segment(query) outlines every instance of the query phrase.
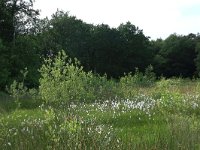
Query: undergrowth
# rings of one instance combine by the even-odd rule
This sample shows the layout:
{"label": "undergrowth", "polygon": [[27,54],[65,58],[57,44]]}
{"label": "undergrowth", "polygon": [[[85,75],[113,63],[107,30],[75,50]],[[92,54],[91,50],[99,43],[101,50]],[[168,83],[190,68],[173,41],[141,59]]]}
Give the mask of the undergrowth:
{"label": "undergrowth", "polygon": [[[60,52],[54,59],[46,59],[40,70],[41,76],[39,89],[29,89],[25,86],[24,81],[14,81],[12,85],[8,88],[8,94],[0,93],[1,100],[0,101],[0,149],[99,149],[125,149],[123,150],[132,149],[167,149],[171,150],[182,149],[200,149],[200,90],[200,84],[199,80],[173,79],[161,79],[156,82],[152,66],[148,66],[145,73],[140,73],[137,68],[135,72],[127,74],[118,81],[108,80],[106,76],[101,76],[95,75],[91,72],[85,72],[77,59],[70,59],[64,52]],[[28,72],[26,71],[21,73],[26,77]]]}

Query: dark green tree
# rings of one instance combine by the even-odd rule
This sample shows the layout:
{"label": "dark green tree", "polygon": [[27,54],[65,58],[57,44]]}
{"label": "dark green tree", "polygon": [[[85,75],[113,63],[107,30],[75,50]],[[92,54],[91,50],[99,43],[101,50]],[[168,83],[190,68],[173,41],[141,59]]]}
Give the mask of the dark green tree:
{"label": "dark green tree", "polygon": [[200,77],[200,35],[198,34],[197,33],[196,41],[196,45],[195,49],[197,54],[195,61],[196,65],[196,75],[197,73]]}
{"label": "dark green tree", "polygon": [[[35,56],[36,52],[35,48],[39,46],[38,44],[36,47],[35,40],[29,38],[35,36],[36,32],[35,23],[37,22],[39,13],[37,10],[33,9],[33,5],[34,1],[30,0],[0,0],[0,38],[2,39],[1,43],[0,54],[0,59],[2,67],[1,73],[1,88],[2,88],[10,84],[15,78],[15,80],[19,79],[20,70],[24,69],[26,67],[31,70],[37,70],[39,65],[30,65],[39,63],[38,58],[37,60]],[[37,58],[41,57],[37,53]],[[33,83],[30,79],[31,84],[33,85]],[[32,76],[38,76],[33,74]]]}
{"label": "dark green tree", "polygon": [[165,67],[166,59],[164,57],[160,55],[160,52],[163,46],[164,42],[164,40],[160,39],[156,39],[158,40],[153,40],[151,41],[152,49],[154,49],[155,54],[154,56],[154,60],[152,65],[154,66],[154,70],[157,75],[158,76],[164,75],[163,74],[163,72],[162,71],[166,68],[162,68]]}
{"label": "dark green tree", "polygon": [[119,28],[111,28],[107,25],[104,24],[95,26],[90,24],[85,23],[73,16],[69,16],[69,14],[61,11],[57,11],[52,17],[53,18],[49,21],[48,30],[43,33],[41,37],[43,36],[42,40],[45,47],[44,49],[45,53],[57,53],[61,49],[65,50],[71,57],[76,57],[79,59],[86,70],[92,70],[97,73],[103,74],[106,73],[110,77],[118,77],[122,75],[126,72],[134,71],[136,67],[140,68],[141,70],[145,70],[145,68],[153,62],[153,57],[154,53],[150,43],[149,38],[145,36],[141,30],[130,23],[120,25]]}
{"label": "dark green tree", "polygon": [[0,72],[0,91],[3,90],[4,90],[5,86],[9,81],[10,72],[9,68],[10,68],[9,60],[9,56],[5,54],[8,54],[6,53],[7,47],[5,45],[4,46],[2,41],[0,38],[0,69],[1,67]]}
{"label": "dark green tree", "polygon": [[39,75],[38,68],[40,67],[42,59],[41,60],[40,44],[36,36],[34,35],[21,35],[23,36],[18,36],[16,39],[15,46],[9,48],[12,53],[12,55],[9,62],[11,67],[10,70],[10,77],[12,80],[17,79],[17,80],[21,80],[22,74],[21,76],[20,70],[24,70],[24,68],[27,68],[28,72],[25,85],[26,84],[29,87],[37,87],[38,85]]}
{"label": "dark green tree", "polygon": [[117,29],[113,28],[111,28],[107,25],[103,24],[95,27],[92,33],[92,37],[93,37],[91,42],[92,44],[91,53],[92,55],[90,56],[92,68],[95,72],[102,74],[106,74],[110,77],[115,77],[115,78],[120,76],[123,75],[126,69],[123,65],[124,65],[125,57],[124,57],[126,52],[124,48],[125,44],[125,43],[124,39],[120,37],[120,33]]}
{"label": "dark green tree", "polygon": [[52,15],[52,19],[49,22],[49,24],[48,31],[43,32],[43,40],[46,46],[45,51],[48,55],[49,51],[51,51],[51,53],[56,53],[62,49],[66,51],[68,55],[72,57],[76,57],[80,60],[82,64],[88,70],[92,69],[91,68],[90,63],[90,51],[92,38],[91,36],[91,32],[93,29],[93,25],[87,24],[73,16],[69,16],[68,13],[66,13],[62,11],[57,11],[56,13]]}
{"label": "dark green tree", "polygon": [[0,38],[2,38],[5,42],[9,42],[14,41],[17,35],[19,34],[23,34],[31,32],[31,30],[35,23],[38,15],[39,15],[39,11],[34,9],[33,8],[33,0],[1,0],[0,3],[0,28]]}
{"label": "dark green tree", "polygon": [[143,31],[129,22],[125,23],[127,24],[121,24],[118,28],[119,31],[121,35],[121,38],[123,38],[125,42],[124,46],[125,52],[124,59],[125,57],[125,62],[124,67],[126,67],[126,72],[134,71],[136,67],[143,71],[147,68],[147,66],[153,63],[154,51],[151,47],[151,44],[149,40],[149,37],[146,37],[143,33]]}
{"label": "dark green tree", "polygon": [[186,36],[172,34],[164,41],[161,49],[159,53],[156,57],[156,59],[158,66],[159,70],[159,74],[161,73],[165,76],[169,77],[173,76],[177,76],[190,77],[194,75],[195,71],[195,60],[194,62],[196,55],[195,49],[196,43],[196,39],[194,34],[190,34]]}

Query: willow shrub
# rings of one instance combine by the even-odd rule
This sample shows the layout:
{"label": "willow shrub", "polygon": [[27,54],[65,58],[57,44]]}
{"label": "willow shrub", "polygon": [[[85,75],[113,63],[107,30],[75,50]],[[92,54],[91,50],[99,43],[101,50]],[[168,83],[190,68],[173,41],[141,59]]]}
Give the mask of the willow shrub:
{"label": "willow shrub", "polygon": [[136,93],[135,89],[139,87],[148,86],[146,87],[152,86],[155,82],[155,76],[152,72],[152,68],[151,66],[146,69],[145,74],[142,73],[137,70],[133,76],[131,73],[121,78],[119,82],[117,82],[111,79],[108,81],[106,75],[102,76],[96,75],[91,72],[85,72],[77,59],[72,59],[68,57],[64,51],[60,51],[58,55],[53,58],[44,59],[44,63],[40,69],[41,77],[39,81],[40,83],[39,91],[42,98],[44,100],[47,102],[83,102],[102,101],[119,98],[129,98],[133,97]]}
{"label": "willow shrub", "polygon": [[39,92],[43,100],[47,102],[68,102],[66,103],[73,102],[89,102],[105,100],[110,99],[116,96],[116,83],[112,80],[108,81],[106,75],[104,76],[95,75],[91,72],[85,72],[77,59],[72,59],[68,57],[64,51],[60,51],[55,58],[49,58],[44,60],[44,63],[40,69],[41,76],[40,81]]}
{"label": "willow shrub", "polygon": [[68,57],[64,51],[62,51],[58,53],[58,55],[54,58],[49,58],[44,60],[44,63],[40,69],[41,77],[39,81],[40,82],[39,91],[42,98],[44,100],[47,102],[58,102],[63,101],[61,102],[82,101],[91,100],[95,99],[94,93],[92,89],[90,87],[92,77],[93,79],[93,74],[90,72],[84,72],[82,66],[80,66],[80,62],[76,59],[72,59]]}

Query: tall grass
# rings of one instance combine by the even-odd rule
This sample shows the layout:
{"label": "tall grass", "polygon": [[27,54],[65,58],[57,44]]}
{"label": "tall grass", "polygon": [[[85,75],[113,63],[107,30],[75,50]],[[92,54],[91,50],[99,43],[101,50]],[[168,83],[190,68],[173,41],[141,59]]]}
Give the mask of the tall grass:
{"label": "tall grass", "polygon": [[199,117],[200,113],[200,82],[197,80],[193,81],[184,79],[163,79],[156,81],[151,66],[147,69],[145,75],[136,70],[135,74],[128,74],[121,78],[118,82],[112,80],[107,80],[106,76],[101,77],[93,74],[92,72],[84,72],[78,61],[68,58],[66,54],[62,52],[54,59],[45,60],[44,64],[40,70],[41,74],[40,85],[39,90],[27,89],[22,82],[14,82],[9,91],[10,96],[1,93],[0,110],[0,149],[83,149],[112,149],[116,150],[139,149],[145,150],[154,149],[169,150],[186,149],[200,149],[200,121]]}

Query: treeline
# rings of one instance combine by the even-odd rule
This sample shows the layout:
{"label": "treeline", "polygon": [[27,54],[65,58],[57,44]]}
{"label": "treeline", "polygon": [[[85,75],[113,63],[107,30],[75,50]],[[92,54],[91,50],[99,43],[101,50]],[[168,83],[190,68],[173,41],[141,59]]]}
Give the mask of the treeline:
{"label": "treeline", "polygon": [[197,77],[200,71],[200,35],[198,34],[181,35],[173,34],[164,40],[163,39],[151,40],[148,36],[144,35],[143,31],[131,23],[129,22],[120,25],[116,28],[112,28],[105,24],[95,25],[86,23],[81,20],[62,11],[58,11],[52,15],[52,18],[39,19],[39,11],[33,9],[33,1],[13,0],[0,0],[0,84],[1,91],[5,86],[10,84],[14,80],[22,80],[21,70],[27,68],[29,72],[26,79],[27,86],[32,87],[37,87],[40,75],[38,71],[45,57],[54,57],[60,50],[64,50],[69,56],[78,58],[86,71],[92,71],[101,75],[106,73],[108,77],[117,78],[125,74],[123,73],[134,72],[137,67],[140,71],[144,71],[149,65],[152,65],[157,76],[161,76],[170,77],[174,76],[189,77]]}

